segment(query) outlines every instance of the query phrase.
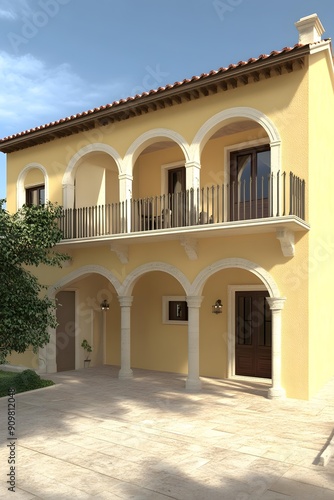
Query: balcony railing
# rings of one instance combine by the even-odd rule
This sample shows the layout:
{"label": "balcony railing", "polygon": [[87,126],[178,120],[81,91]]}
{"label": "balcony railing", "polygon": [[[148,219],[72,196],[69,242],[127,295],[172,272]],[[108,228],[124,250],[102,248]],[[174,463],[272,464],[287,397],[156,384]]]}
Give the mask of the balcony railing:
{"label": "balcony railing", "polygon": [[225,222],[293,215],[305,220],[305,181],[292,174],[288,175],[284,172],[264,178],[249,179],[247,182],[218,185],[196,189],[192,189],[173,194],[140,199],[134,199],[105,205],[70,209],[63,210],[60,226],[64,239],[86,238],[117,234],[159,230],[163,229],[210,224],[217,224]]}

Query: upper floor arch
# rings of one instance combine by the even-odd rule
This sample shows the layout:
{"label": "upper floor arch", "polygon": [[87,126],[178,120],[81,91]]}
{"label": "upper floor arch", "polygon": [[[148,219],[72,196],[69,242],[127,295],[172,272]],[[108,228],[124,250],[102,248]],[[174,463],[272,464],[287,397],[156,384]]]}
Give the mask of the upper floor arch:
{"label": "upper floor arch", "polygon": [[159,140],[170,141],[174,142],[175,144],[179,146],[183,154],[185,163],[190,162],[190,151],[188,142],[178,133],[172,130],[163,128],[157,128],[148,131],[139,136],[130,146],[125,154],[124,161],[125,168],[128,175],[133,175],[133,168],[137,159],[144,150],[155,143],[159,142]]}
{"label": "upper floor arch", "polygon": [[[102,143],[93,143],[85,146],[75,153],[69,162],[63,177],[62,183],[63,189],[63,204],[64,208],[72,208],[75,204],[75,194],[74,189],[76,177],[78,174],[78,167],[95,154],[103,154],[112,159],[115,171],[115,175],[120,176],[124,171],[122,159],[116,149],[109,145]],[[97,199],[91,202],[94,204],[99,204],[98,193],[102,194],[102,204],[105,200],[106,182],[104,172],[106,169],[103,164],[98,175],[90,176],[85,175],[86,181],[93,178],[94,178],[96,184],[95,189],[91,186],[94,192],[97,192],[92,196]],[[78,185],[76,185],[77,191],[77,197],[80,193],[80,189],[78,189]],[[99,168],[98,161],[94,168]],[[86,187],[82,190],[87,192]]]}
{"label": "upper floor arch", "polygon": [[270,118],[259,110],[248,107],[235,107],[220,112],[208,119],[200,128],[196,134],[190,148],[192,160],[200,165],[201,161],[201,155],[204,147],[209,140],[220,129],[226,124],[241,119],[250,120],[258,124],[265,132],[268,137],[268,141],[270,145],[271,153],[271,172],[276,173],[281,169],[281,138],[277,128]]}

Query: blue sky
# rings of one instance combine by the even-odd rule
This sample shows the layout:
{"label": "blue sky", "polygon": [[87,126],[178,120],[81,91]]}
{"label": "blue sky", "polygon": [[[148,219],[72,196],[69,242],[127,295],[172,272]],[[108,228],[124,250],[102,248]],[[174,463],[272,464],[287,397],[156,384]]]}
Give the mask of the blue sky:
{"label": "blue sky", "polygon": [[[317,12],[326,31],[323,38],[334,38],[334,0],[90,0],[0,0],[0,138],[126,97],[231,64],[298,43],[298,33],[294,25],[300,18]],[[0,198],[5,198],[5,155],[0,152]]]}

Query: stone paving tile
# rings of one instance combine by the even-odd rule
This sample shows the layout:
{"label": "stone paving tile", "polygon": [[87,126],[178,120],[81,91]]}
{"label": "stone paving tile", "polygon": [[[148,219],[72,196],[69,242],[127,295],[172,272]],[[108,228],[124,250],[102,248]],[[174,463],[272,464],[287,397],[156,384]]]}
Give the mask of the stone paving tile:
{"label": "stone paving tile", "polygon": [[[330,490],[320,486],[315,486],[307,484],[292,479],[284,478],[279,479],[275,484],[271,486],[270,490],[272,494],[277,493],[288,496],[288,498],[292,498],[294,500],[333,500],[334,496],[333,489]],[[260,497],[263,498],[268,498],[266,497]]]}
{"label": "stone paving tile", "polygon": [[333,499],[334,497],[334,478],[332,474],[328,474],[326,468],[321,467],[317,466],[304,467],[296,466],[292,466],[283,476],[284,479],[290,479],[296,482],[304,483],[313,485],[322,488],[332,489]]}
{"label": "stone paving tile", "polygon": [[7,487],[3,485],[0,485],[0,498],[3,499],[13,498],[15,500],[32,500],[41,497],[38,497],[29,492],[25,491],[20,488],[16,487],[14,493],[8,491]]}
{"label": "stone paving tile", "polygon": [[87,500],[91,498],[90,494],[74,487],[68,486],[58,480],[54,480],[40,473],[34,477],[29,474],[20,478],[20,488],[35,496],[30,498],[39,498],[45,500],[67,500],[74,499]]}
{"label": "stone paving tile", "polygon": [[[203,390],[198,393],[187,393],[184,388],[184,378],[171,374],[134,370],[134,380],[120,381],[117,377],[118,370],[114,366],[50,375],[58,384],[42,391],[17,395],[18,411],[18,462],[20,495],[22,499],[49,498],[68,500],[75,498],[157,500],[169,499],[228,500],[281,500],[293,498],[334,498],[334,459],[324,468],[313,464],[333,430],[334,403],[333,398],[334,380],[324,392],[310,402],[290,400],[272,401],[265,398],[268,385],[237,381],[203,380]],[[0,446],[0,464],[6,463],[6,449]],[[6,413],[6,399],[0,398],[0,414]],[[305,496],[294,496],[299,484]],[[5,489],[0,466],[0,488]],[[1,436],[7,430],[3,422],[0,428]]]}

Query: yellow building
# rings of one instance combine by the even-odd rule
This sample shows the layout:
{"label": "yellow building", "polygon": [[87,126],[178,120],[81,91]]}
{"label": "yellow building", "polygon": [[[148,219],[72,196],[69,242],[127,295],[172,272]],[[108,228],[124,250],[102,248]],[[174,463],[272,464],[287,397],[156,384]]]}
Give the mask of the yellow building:
{"label": "yellow building", "polygon": [[331,120],[334,115],[333,84],[334,73],[330,40],[322,40],[323,26],[315,14],[297,21],[299,44],[255,58],[72,116],[1,140],[0,150],[7,154],[7,209],[13,212],[25,203],[59,202],[64,208],[61,223],[64,237],[58,249],[71,255],[70,263],[61,269],[38,268],[38,276],[48,287],[49,296],[58,298],[58,329],[50,332],[50,343],[36,356],[29,352],[11,357],[10,363],[38,368],[42,374],[83,368],[84,364],[83,338],[93,345],[91,366],[107,364],[120,366],[119,378],[133,377],[132,367],[185,374],[186,389],[201,390],[201,377],[266,379],[273,381],[267,397],[311,398],[334,374],[334,322],[329,314],[331,305],[330,278],[333,271],[334,227],[328,216],[334,212],[332,163],[334,156]]}

